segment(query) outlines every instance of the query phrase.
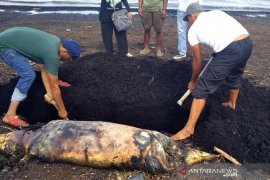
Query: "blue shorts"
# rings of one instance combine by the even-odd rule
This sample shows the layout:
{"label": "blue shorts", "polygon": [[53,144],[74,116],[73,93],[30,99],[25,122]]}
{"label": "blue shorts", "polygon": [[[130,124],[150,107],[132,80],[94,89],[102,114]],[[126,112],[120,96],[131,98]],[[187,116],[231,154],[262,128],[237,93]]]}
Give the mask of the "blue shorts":
{"label": "blue shorts", "polygon": [[251,40],[248,36],[247,38],[237,41],[232,42],[225,48],[220,52],[213,54],[213,58],[209,65],[201,76],[196,83],[196,87],[193,94],[195,98],[202,99],[207,99],[210,94],[212,94],[225,82],[227,86],[231,89],[239,89],[241,86],[240,82],[240,78],[244,71],[247,61],[251,54],[253,45]]}
{"label": "blue shorts", "polygon": [[16,87],[20,92],[21,93],[26,95],[28,92],[36,76],[35,72],[34,71],[28,61],[28,58],[24,56],[16,51],[12,49],[7,49],[6,51],[0,52],[0,59],[1,59],[9,66],[17,72],[19,76],[19,80],[16,86]]}

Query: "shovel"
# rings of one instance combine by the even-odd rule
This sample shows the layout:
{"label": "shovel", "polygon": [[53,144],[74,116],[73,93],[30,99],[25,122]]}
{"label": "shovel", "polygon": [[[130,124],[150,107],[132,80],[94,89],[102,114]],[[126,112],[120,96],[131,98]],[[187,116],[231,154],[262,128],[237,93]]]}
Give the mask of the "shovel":
{"label": "shovel", "polygon": [[[185,93],[177,102],[178,105],[182,106],[182,105],[186,98],[190,95],[191,91],[189,88]],[[208,65],[209,65],[213,58],[211,57],[206,65],[199,75],[198,78],[199,79],[206,69]]]}

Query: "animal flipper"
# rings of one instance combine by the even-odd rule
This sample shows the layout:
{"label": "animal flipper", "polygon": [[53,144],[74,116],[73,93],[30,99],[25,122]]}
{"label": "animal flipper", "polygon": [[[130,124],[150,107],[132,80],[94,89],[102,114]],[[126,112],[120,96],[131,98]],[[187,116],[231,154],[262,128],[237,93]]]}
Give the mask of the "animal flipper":
{"label": "animal flipper", "polygon": [[212,154],[205,152],[195,149],[191,149],[187,154],[185,158],[185,163],[186,161],[187,165],[192,165],[196,163],[202,162],[203,161],[207,161],[217,159],[221,156],[219,155]]}

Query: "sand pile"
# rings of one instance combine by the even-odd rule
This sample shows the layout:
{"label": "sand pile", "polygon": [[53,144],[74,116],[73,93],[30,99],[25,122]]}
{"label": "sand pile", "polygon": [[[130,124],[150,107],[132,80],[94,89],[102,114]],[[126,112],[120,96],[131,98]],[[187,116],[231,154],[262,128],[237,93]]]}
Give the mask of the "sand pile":
{"label": "sand pile", "polygon": [[[184,126],[188,117],[192,97],[188,98],[183,107],[178,106],[176,102],[185,92],[191,75],[191,62],[163,61],[154,57],[146,60],[144,59],[120,57],[102,53],[96,53],[94,54],[85,56],[78,60],[63,64],[60,70],[59,75],[61,80],[69,82],[73,86],[66,88],[61,88],[63,95],[64,102],[69,113],[69,118],[75,120],[101,120],[126,124],[143,128],[169,132],[174,133]],[[196,130],[194,140],[197,145],[208,151],[216,146],[226,151],[241,161],[256,162],[270,162],[269,148],[270,142],[270,135],[268,130],[270,117],[270,105],[266,98],[268,95],[266,91],[253,87],[247,79],[242,80],[243,88],[240,94],[237,110],[230,110],[224,108],[219,104],[228,98],[228,92],[226,88],[222,87],[215,94],[209,98]],[[19,114],[27,117],[30,123],[41,122],[47,122],[53,119],[58,119],[56,111],[53,106],[46,104],[43,98],[45,92],[39,74],[36,80],[30,91],[27,100],[22,103],[19,109]],[[18,79],[12,79],[9,83],[0,87],[0,114],[4,113],[8,107],[10,96]]]}

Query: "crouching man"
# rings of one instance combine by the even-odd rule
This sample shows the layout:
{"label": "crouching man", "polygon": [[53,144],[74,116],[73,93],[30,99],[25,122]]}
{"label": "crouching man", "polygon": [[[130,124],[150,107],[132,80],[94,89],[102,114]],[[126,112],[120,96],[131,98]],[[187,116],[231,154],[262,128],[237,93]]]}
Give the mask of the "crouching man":
{"label": "crouching man", "polygon": [[19,76],[19,80],[13,92],[9,109],[3,118],[3,122],[16,127],[25,127],[29,126],[27,122],[20,118],[17,114],[17,109],[21,101],[25,99],[29,90],[35,78],[35,73],[28,61],[28,59],[38,64],[41,64],[41,74],[43,83],[47,93],[47,102],[49,97],[55,101],[58,108],[58,116],[66,120],[68,113],[63,102],[59,86],[58,73],[58,69],[60,65],[60,60],[64,61],[79,58],[81,50],[79,42],[71,39],[67,40],[48,33],[31,28],[25,27],[15,27],[6,30],[0,33],[0,58],[9,66],[17,72]]}
{"label": "crouching man", "polygon": [[[180,140],[185,139],[194,134],[195,125],[205,105],[206,100],[210,94],[213,94],[224,82],[230,87],[230,98],[228,102],[223,103],[224,106],[228,108],[235,109],[240,86],[240,76],[242,75],[247,62],[251,54],[252,48],[252,42],[246,29],[232,17],[222,11],[216,10],[204,12],[201,6],[197,3],[192,3],[187,8],[184,20],[189,22],[190,26],[191,26],[188,33],[188,39],[191,46],[193,54],[192,75],[191,81],[189,82],[188,87],[193,92],[194,98],[192,104],[189,118],[187,123],[183,129],[170,138],[174,140]],[[203,74],[198,78],[201,71],[202,63],[202,59],[201,44],[205,44],[212,48],[215,52],[210,63],[208,65]]]}

